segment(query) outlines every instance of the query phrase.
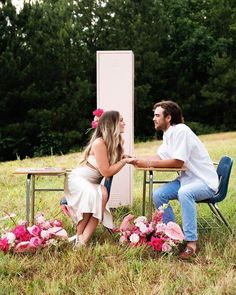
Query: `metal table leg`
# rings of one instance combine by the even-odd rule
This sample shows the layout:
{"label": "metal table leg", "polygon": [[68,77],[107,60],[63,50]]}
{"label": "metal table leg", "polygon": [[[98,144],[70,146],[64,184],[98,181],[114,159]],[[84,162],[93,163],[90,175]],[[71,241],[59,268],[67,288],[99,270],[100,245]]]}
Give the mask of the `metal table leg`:
{"label": "metal table leg", "polygon": [[35,203],[35,175],[32,175],[32,189],[31,204],[31,225],[35,224],[34,223],[34,219]]}
{"label": "metal table leg", "polygon": [[153,171],[149,171],[149,201],[148,216],[148,221],[150,222],[152,218],[152,203],[153,187]]}
{"label": "metal table leg", "polygon": [[27,224],[29,224],[30,216],[30,192],[31,178],[31,174],[27,174],[26,183],[26,218]]}
{"label": "metal table leg", "polygon": [[145,205],[146,201],[146,183],[147,185],[146,176],[146,171],[144,171],[143,184],[143,196],[142,211],[142,215],[145,216],[145,209],[146,203]]}

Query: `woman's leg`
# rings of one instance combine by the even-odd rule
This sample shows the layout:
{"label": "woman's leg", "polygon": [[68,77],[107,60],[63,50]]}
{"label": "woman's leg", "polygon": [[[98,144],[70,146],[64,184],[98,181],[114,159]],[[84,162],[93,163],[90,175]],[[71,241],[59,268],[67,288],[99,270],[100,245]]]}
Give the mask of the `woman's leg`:
{"label": "woman's leg", "polygon": [[84,243],[85,245],[88,242],[95,230],[98,224],[98,219],[94,217],[91,215],[87,223],[85,228],[84,229],[83,233],[79,236],[80,241]]}
{"label": "woman's leg", "polygon": [[84,230],[92,215],[91,213],[83,213],[83,219],[78,222],[77,227],[77,236],[81,236],[79,235],[83,234]]}

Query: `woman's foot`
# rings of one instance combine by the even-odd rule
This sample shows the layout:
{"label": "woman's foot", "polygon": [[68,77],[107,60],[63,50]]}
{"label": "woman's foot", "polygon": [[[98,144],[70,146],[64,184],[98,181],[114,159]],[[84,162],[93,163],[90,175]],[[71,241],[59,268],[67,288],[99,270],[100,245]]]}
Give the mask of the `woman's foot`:
{"label": "woman's foot", "polygon": [[82,247],[86,247],[88,245],[82,240],[81,236],[78,236],[76,235],[75,243],[73,247],[73,250],[77,250],[77,249]]}

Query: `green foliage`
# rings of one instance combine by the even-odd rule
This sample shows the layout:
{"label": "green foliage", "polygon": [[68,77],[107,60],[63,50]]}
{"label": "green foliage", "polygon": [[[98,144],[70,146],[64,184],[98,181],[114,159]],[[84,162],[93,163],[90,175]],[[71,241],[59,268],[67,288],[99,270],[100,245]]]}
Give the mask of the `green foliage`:
{"label": "green foliage", "polygon": [[236,3],[232,0],[193,0],[189,1],[175,0],[148,0],[144,1],[102,0],[57,0],[27,1],[21,11],[17,13],[15,7],[9,1],[1,1],[0,12],[0,161],[15,158],[17,153],[21,157],[54,153],[66,153],[71,149],[82,146],[88,139],[84,132],[90,125],[92,110],[96,108],[96,50],[133,50],[135,58],[135,94],[134,101],[135,139],[153,138],[154,132],[152,117],[152,107],[155,102],[168,98],[176,101],[183,107],[185,120],[195,122],[195,128],[199,130],[234,130],[236,126],[236,91],[235,87],[236,33]]}

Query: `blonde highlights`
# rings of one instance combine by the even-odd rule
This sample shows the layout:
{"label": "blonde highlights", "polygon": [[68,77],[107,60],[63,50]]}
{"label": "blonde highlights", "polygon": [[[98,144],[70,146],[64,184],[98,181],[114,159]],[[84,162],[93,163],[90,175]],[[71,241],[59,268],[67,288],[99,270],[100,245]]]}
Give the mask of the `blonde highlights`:
{"label": "blonde highlights", "polygon": [[120,131],[120,116],[119,112],[115,111],[108,111],[103,113],[103,114],[99,119],[99,121],[97,127],[92,135],[92,136],[89,143],[84,152],[82,163],[86,162],[87,159],[91,149],[93,142],[98,138],[102,138],[104,141],[107,147],[107,155],[110,166],[111,165],[115,163],[120,160],[121,160],[124,150],[123,149],[123,140]]}

